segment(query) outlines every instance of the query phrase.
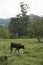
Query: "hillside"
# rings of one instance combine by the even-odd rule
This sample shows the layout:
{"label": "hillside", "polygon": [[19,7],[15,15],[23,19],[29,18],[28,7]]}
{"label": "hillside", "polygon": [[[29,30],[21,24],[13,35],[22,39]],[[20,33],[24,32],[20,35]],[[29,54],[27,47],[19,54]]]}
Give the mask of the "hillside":
{"label": "hillside", "polygon": [[0,17],[0,25],[6,25],[6,27],[9,23],[11,19],[12,18],[5,19],[1,19]]}

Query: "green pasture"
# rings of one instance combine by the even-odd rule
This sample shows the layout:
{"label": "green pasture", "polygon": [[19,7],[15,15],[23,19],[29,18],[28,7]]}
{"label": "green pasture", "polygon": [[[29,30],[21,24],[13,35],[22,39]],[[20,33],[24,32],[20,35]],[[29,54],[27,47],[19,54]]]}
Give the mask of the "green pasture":
{"label": "green pasture", "polygon": [[[34,39],[29,38],[31,39],[0,39],[0,57],[3,56],[7,56],[8,59],[5,61],[4,62],[0,60],[0,65],[6,65],[7,62],[7,65],[43,65],[43,42],[42,43],[38,43],[37,40],[37,39],[32,38]],[[16,52],[15,54],[15,50],[14,48],[12,53],[11,54],[10,45],[11,42],[14,42],[22,44],[25,46],[25,49],[20,49],[20,53]],[[41,40],[43,41],[43,39]]]}

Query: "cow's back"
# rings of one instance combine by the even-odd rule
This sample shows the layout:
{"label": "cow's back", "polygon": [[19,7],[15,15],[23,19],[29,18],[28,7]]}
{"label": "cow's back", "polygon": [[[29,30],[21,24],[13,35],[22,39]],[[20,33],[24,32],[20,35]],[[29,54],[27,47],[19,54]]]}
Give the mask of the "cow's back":
{"label": "cow's back", "polygon": [[23,48],[23,45],[16,43],[11,43],[11,47],[14,48],[18,49]]}

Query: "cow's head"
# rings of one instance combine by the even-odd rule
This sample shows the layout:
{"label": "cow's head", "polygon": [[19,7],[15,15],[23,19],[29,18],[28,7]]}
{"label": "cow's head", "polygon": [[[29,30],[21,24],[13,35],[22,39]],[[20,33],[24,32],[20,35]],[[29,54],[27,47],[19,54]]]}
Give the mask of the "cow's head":
{"label": "cow's head", "polygon": [[23,50],[24,49],[24,45],[22,45]]}

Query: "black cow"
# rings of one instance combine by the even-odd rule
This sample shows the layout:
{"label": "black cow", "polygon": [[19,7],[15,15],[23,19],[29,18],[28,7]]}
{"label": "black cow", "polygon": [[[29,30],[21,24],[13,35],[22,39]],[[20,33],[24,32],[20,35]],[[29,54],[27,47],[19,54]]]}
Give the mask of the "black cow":
{"label": "black cow", "polygon": [[12,53],[12,48],[16,48],[15,53],[17,49],[19,53],[19,49],[24,49],[24,45],[19,44],[15,43],[11,43],[11,51]]}

